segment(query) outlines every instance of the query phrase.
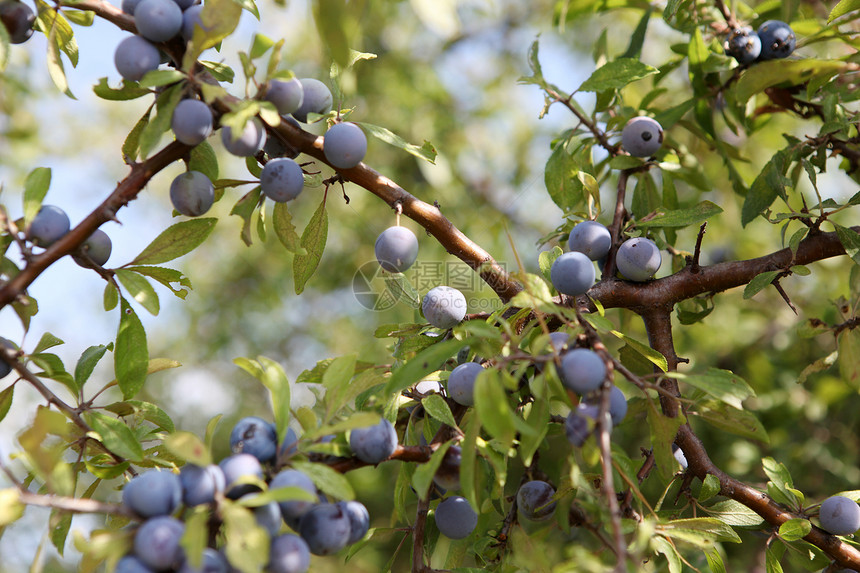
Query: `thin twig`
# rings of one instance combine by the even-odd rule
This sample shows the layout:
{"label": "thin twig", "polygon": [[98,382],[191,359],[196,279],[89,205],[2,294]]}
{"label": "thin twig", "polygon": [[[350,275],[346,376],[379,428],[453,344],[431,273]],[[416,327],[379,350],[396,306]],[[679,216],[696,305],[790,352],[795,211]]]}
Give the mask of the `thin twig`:
{"label": "thin twig", "polygon": [[429,569],[424,560],[424,533],[429,507],[429,495],[427,499],[418,498],[418,505],[416,513],[416,520],[413,526],[413,534],[412,573],[423,573]]}

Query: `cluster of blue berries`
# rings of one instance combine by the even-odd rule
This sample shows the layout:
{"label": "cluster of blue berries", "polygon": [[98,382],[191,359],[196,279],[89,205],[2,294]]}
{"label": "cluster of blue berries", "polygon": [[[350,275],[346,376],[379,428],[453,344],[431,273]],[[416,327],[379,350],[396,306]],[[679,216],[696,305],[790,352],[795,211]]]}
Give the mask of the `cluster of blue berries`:
{"label": "cluster of blue berries", "polygon": [[[33,245],[46,249],[58,241],[70,231],[71,227],[70,219],[62,208],[44,203],[25,231],[25,236]],[[89,261],[103,267],[111,255],[112,243],[108,235],[100,229],[96,229],[90,236],[72,256],[76,263],[82,266],[88,266]]]}
{"label": "cluster of blue berries", "polygon": [[724,47],[726,54],[734,58],[742,65],[747,65],[757,61],[762,61],[786,58],[792,54],[796,46],[796,37],[792,29],[787,23],[777,20],[769,20],[760,25],[757,31],[749,27],[734,28],[725,40]]}
{"label": "cluster of blue berries", "polygon": [[[218,524],[218,506],[226,500],[250,499],[264,489],[297,488],[306,492],[308,499],[294,499],[250,505],[257,525],[270,536],[270,551],[266,570],[270,573],[303,573],[310,568],[310,555],[330,555],[362,539],[368,533],[370,521],[366,507],[358,501],[328,502],[309,476],[298,470],[289,468],[279,469],[282,463],[297,452],[297,435],[290,429],[280,445],[274,425],[254,416],[241,419],[233,428],[230,436],[231,454],[216,465],[200,466],[188,462],[178,474],[165,470],[149,470],[130,480],[122,490],[123,505],[143,521],[134,530],[132,551],[118,562],[116,573],[180,572],[235,572],[222,549],[211,547],[204,549],[202,567],[196,568],[190,564],[180,543],[186,527],[176,515],[182,516],[181,508],[209,505],[214,509],[212,523]],[[352,430],[350,443],[356,456],[372,463],[378,463],[392,454],[397,445],[397,437],[392,425],[383,419],[384,425]]]}

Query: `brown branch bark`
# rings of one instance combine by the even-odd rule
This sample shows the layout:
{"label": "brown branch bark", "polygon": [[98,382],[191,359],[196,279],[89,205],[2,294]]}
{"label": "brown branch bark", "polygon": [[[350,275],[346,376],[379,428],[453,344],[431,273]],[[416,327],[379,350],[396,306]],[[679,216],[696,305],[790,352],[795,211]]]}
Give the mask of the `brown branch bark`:
{"label": "brown branch bark", "polygon": [[36,494],[23,489],[19,494],[19,500],[26,505],[49,508],[72,513],[84,514],[89,513],[117,515],[134,519],[139,519],[134,513],[129,511],[122,505],[102,502],[92,499]]}
{"label": "brown branch bark", "polygon": [[54,262],[78,248],[102,224],[116,218],[116,213],[134,199],[154,175],[175,161],[186,155],[191,148],[178,142],[173,142],[152,157],[142,163],[134,164],[128,176],[122,180],[104,202],[68,233],[42,253],[31,258],[23,270],[0,288],[0,309],[13,302]]}

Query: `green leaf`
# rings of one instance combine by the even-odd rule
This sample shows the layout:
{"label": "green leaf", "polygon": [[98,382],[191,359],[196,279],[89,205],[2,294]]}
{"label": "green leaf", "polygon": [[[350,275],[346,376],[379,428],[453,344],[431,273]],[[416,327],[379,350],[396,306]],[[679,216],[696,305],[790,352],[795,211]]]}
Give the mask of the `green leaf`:
{"label": "green leaf", "polygon": [[452,356],[465,346],[471,343],[470,339],[463,340],[451,339],[436,343],[421,351],[413,358],[392,372],[392,376],[386,384],[384,392],[388,394],[399,392],[417,382],[431,373],[436,371]]}
{"label": "green leaf", "polygon": [[649,406],[647,410],[647,419],[650,432],[651,442],[659,475],[662,482],[667,483],[671,480],[677,465],[671,446],[679,429],[686,421],[685,417],[680,414],[673,418],[667,417],[655,408]]}
{"label": "green leaf", "polygon": [[[766,573],[785,573],[780,563],[780,559],[785,547],[780,544],[770,544],[766,550]],[[780,555],[776,555],[778,551]]]}
{"label": "green leaf", "polygon": [[664,372],[668,372],[668,361],[662,354],[645,344],[634,339],[616,330],[610,330],[613,335],[627,343],[628,346],[639,353],[650,362],[655,365]]}
{"label": "green leaf", "polygon": [[180,71],[173,69],[158,69],[147,72],[137,84],[143,88],[154,88],[172,84],[184,80],[187,76]]}
{"label": "green leaf", "polygon": [[78,388],[82,388],[92,373],[98,363],[102,358],[109,347],[102,345],[91,346],[84,351],[78,361],[75,368],[74,377]]}
{"label": "green leaf", "polygon": [[691,412],[691,414],[700,416],[706,422],[717,428],[743,437],[768,443],[769,437],[765,428],[761,423],[752,413],[734,408],[725,403],[713,400],[701,402],[696,412]]}
{"label": "green leaf", "polygon": [[282,443],[287,433],[290,419],[291,391],[289,380],[280,364],[261,355],[258,360],[262,368],[262,375],[260,379],[264,386],[269,390],[277,433],[278,443]]}
{"label": "green leaf", "polygon": [[671,373],[672,377],[679,379],[715,398],[722,401],[739,410],[743,409],[743,400],[755,396],[754,390],[742,378],[729,371],[710,367],[704,374],[687,374]]}
{"label": "green leaf", "polygon": [[422,499],[426,499],[434,477],[452,443],[451,441],[441,444],[439,447],[431,456],[427,462],[419,465],[416,469],[412,477],[412,485],[415,490],[417,496]]}
{"label": "green leaf", "polygon": [[49,520],[49,527],[51,540],[52,544],[61,556],[64,554],[66,540],[71,527],[72,517],[71,513],[56,510],[52,510]]}
{"label": "green leaf", "polygon": [[581,197],[582,184],[576,176],[579,172],[576,159],[568,150],[568,144],[560,141],[553,150],[545,166],[544,178],[545,186],[553,202],[563,211],[571,210],[578,204]]}
{"label": "green leaf", "polygon": [[622,57],[610,62],[599,68],[579,87],[578,91],[593,92],[598,92],[607,90],[620,89],[633,82],[657,73],[657,69],[643,63],[636,59]]}
{"label": "green leaf", "polygon": [[174,109],[182,99],[183,91],[183,85],[177,84],[166,89],[159,94],[156,100],[156,115],[144,127],[140,134],[138,144],[140,157],[146,158],[159,142],[163,134],[170,129]]}
{"label": "green leaf", "polygon": [[149,357],[145,330],[138,317],[126,300],[121,298],[121,316],[116,341],[114,355],[114,366],[116,379],[125,399],[131,398],[138,393],[144,384],[149,364]]}
{"label": "green leaf", "polygon": [[347,501],[355,499],[355,493],[348,479],[342,474],[327,465],[296,460],[292,462],[293,467],[310,477],[320,491],[328,496]]}
{"label": "green leaf", "polygon": [[662,227],[679,228],[700,223],[724,211],[717,205],[709,201],[704,201],[691,208],[675,210],[668,210],[658,209],[658,214],[654,217],[645,221],[636,222],[636,227],[642,228],[657,227]]}
{"label": "green leaf", "polygon": [[135,272],[122,269],[115,269],[115,275],[119,281],[129,294],[151,314],[154,316],[158,315],[160,308],[159,298],[153,287],[146,278]]}
{"label": "green leaf", "polygon": [[283,246],[290,252],[297,254],[307,254],[307,251],[300,244],[300,239],[292,222],[292,216],[286,203],[276,203],[273,209],[272,223],[274,228],[275,233]]}
{"label": "green leaf", "polygon": [[458,429],[457,424],[446,400],[436,393],[425,397],[421,402],[425,412],[435,419],[453,428]]}
{"label": "green leaf", "polygon": [[302,436],[310,440],[313,440],[327,435],[340,434],[356,428],[365,428],[374,425],[379,424],[381,418],[377,413],[371,412],[355,412],[346,419],[311,429],[305,432]]}
{"label": "green leaf", "polygon": [[203,558],[203,550],[207,546],[208,536],[208,521],[210,518],[211,509],[205,506],[198,506],[191,509],[183,515],[183,519],[185,528],[180,542],[186,561],[190,567],[198,570],[202,570]]}
{"label": "green leaf", "polygon": [[116,454],[130,461],[141,461],[144,456],[143,448],[131,429],[121,420],[97,411],[90,411],[84,414],[87,422],[98,435],[98,439],[110,450]]}
{"label": "green leaf", "polygon": [[119,301],[119,292],[118,287],[111,283],[107,283],[103,295],[103,305],[106,312],[114,309]]}
{"label": "green leaf", "polygon": [[712,548],[704,551],[711,573],[727,573],[723,560],[717,548]]}
{"label": "green leaf", "polygon": [[24,202],[24,222],[25,228],[32,221],[40,209],[49,188],[51,181],[51,168],[38,167],[29,173],[25,181],[23,198]]}
{"label": "green leaf", "polygon": [[480,418],[482,425],[487,432],[506,446],[513,442],[516,432],[515,416],[508,401],[508,396],[501,381],[501,377],[496,369],[486,369],[478,375],[474,387],[475,411]]}
{"label": "green leaf", "polygon": [[10,385],[0,392],[0,422],[4,419],[8,413],[11,407],[13,401],[14,391],[15,385]]}
{"label": "green leaf", "polygon": [[348,4],[343,0],[319,0],[314,3],[314,18],[319,35],[322,39],[332,59],[339,66],[344,68],[348,66],[350,57],[349,42],[346,34],[348,10]]}
{"label": "green leaf", "polygon": [[189,253],[201,244],[209,236],[218,220],[214,218],[199,218],[180,222],[173,225],[157,236],[130,264],[145,264],[149,265],[167,262]]}
{"label": "green leaf", "polygon": [[654,8],[650,6],[645,11],[639,23],[631,36],[629,45],[622,57],[629,58],[638,59],[641,53],[645,38],[650,17],[653,12]]}
{"label": "green leaf", "polygon": [[669,537],[693,543],[701,548],[710,548],[717,542],[741,543],[741,539],[733,529],[723,521],[713,518],[690,518],[674,520],[659,526],[660,533]]}
{"label": "green leaf", "polygon": [[682,573],[682,567],[683,567],[680,555],[675,546],[664,537],[660,536],[655,536],[651,538],[651,543],[654,551],[665,556],[667,560],[669,573]]}
{"label": "green leaf", "polygon": [[64,344],[64,341],[58,338],[51,333],[45,332],[42,336],[40,340],[32,351],[32,354],[37,354],[42,352],[53,347]]}
{"label": "green leaf", "polygon": [[[70,90],[69,87],[60,53],[61,41],[57,25],[52,25],[48,34],[48,44],[47,63],[49,75],[57,88],[66,95],[72,99],[76,99]],[[61,22],[68,24],[58,11],[50,10],[55,16],[52,20],[55,24]]]}
{"label": "green leaf", "polygon": [[[228,501],[219,506],[221,517],[223,521],[223,533],[225,541],[225,552],[228,560],[233,567],[244,573],[258,573],[263,570],[269,559],[270,535],[262,526],[258,525],[253,513],[248,509]],[[226,1],[232,4],[231,0]]]}
{"label": "green leaf", "polygon": [[749,299],[772,283],[775,278],[779,275],[781,271],[768,271],[756,275],[746,286],[744,290],[743,297],[745,299]]}
{"label": "green leaf", "polygon": [[831,11],[828,17],[827,24],[829,24],[838,18],[855,10],[860,10],[860,0],[841,0]]}
{"label": "green leaf", "polygon": [[734,527],[757,527],[764,523],[764,519],[751,509],[736,501],[731,499],[719,502],[710,507],[704,508],[709,514],[727,525]]}
{"label": "green leaf", "polygon": [[0,72],[4,72],[6,69],[8,64],[11,45],[9,34],[5,26],[0,26]]}
{"label": "green leaf", "polygon": [[[169,289],[179,298],[184,300],[191,286],[191,281],[178,270],[163,267],[153,266],[126,266],[124,270],[131,271],[152,278]],[[180,285],[175,288],[174,284]]]}
{"label": "green leaf", "polygon": [[838,356],[838,361],[840,376],[845,383],[856,389],[860,388],[860,360],[857,359],[860,354],[860,329],[845,329],[837,336]]}
{"label": "green leaf", "polygon": [[742,225],[745,226],[755,219],[766,209],[770,206],[779,194],[779,188],[773,184],[773,180],[777,174],[773,159],[762,170],[751,185],[744,201],[741,220]]}
{"label": "green leaf", "polygon": [[833,223],[837,236],[848,254],[856,264],[860,264],[860,235],[852,229]]}
{"label": "green leaf", "polygon": [[170,434],[165,438],[164,443],[165,447],[172,453],[181,459],[199,466],[204,467],[212,464],[212,458],[210,452],[202,440],[195,434],[190,432],[181,431]]}
{"label": "green leaf", "polygon": [[192,39],[187,45],[182,64],[182,70],[189,73],[193,71],[196,62],[200,55],[207,49],[215,46],[234,31],[239,22],[243,6],[233,0],[208,0],[200,14],[201,26],[195,26]]}
{"label": "green leaf", "polygon": [[296,294],[301,294],[305,285],[317,269],[326,244],[328,229],[328,218],[326,208],[326,200],[325,196],[303,232],[300,244],[306,250],[306,254],[296,254],[293,261],[293,271]]}
{"label": "green leaf", "polygon": [[108,78],[104,77],[100,79],[98,84],[93,87],[93,91],[99,98],[111,101],[125,101],[139,98],[152,93],[151,90],[142,88],[135,82],[126,82],[124,79],[118,88],[112,88],[108,83]]}
{"label": "green leaf", "polygon": [[768,88],[785,82],[790,85],[798,85],[817,77],[830,77],[845,72],[852,64],[836,60],[825,60],[814,58],[809,59],[787,60],[774,60],[758,63],[743,74],[738,81],[735,90],[738,101],[742,104],[755,94],[760,93]]}
{"label": "green leaf", "polygon": [[355,373],[356,359],[356,355],[352,354],[336,358],[331,362],[322,377],[322,383],[326,390],[325,402],[326,406],[326,420],[330,419],[333,413],[340,409],[343,405],[342,398],[346,392],[348,386]]}
{"label": "green leaf", "polygon": [[698,499],[699,503],[706,501],[719,493],[721,489],[720,481],[714,474],[707,474],[703,482]]}
{"label": "green leaf", "polygon": [[219,177],[219,168],[217,156],[211,144],[207,141],[204,141],[192,148],[188,165],[188,169],[202,173],[211,181],[217,181]]}
{"label": "green leaf", "polygon": [[154,104],[152,105],[138,121],[129,133],[124,141],[121,149],[124,162],[129,163],[136,160],[139,154],[139,146],[141,134],[149,121]]}
{"label": "green leaf", "polygon": [[435,160],[437,153],[434,147],[430,142],[426,141],[420,146],[415,145],[408,142],[398,135],[383,127],[363,122],[355,122],[372,136],[390,145],[403,150],[412,155],[430,163],[435,165]]}
{"label": "green leaf", "polygon": [[783,523],[779,528],[779,535],[786,541],[794,541],[802,538],[811,533],[812,525],[808,519],[798,518],[794,518]]}

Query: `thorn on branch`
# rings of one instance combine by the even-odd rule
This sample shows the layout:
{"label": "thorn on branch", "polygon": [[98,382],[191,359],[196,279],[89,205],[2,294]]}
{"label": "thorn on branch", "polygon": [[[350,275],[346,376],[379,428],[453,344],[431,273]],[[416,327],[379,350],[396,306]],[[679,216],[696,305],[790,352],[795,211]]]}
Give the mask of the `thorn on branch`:
{"label": "thorn on branch", "polygon": [[784,300],[795,314],[795,316],[799,314],[797,309],[790,299],[786,292],[783,288],[779,281],[779,276],[772,281],[773,285],[779,293]]}
{"label": "thorn on branch", "polygon": [[700,262],[701,248],[707,224],[705,221],[701,226],[697,238],[696,243],[692,260],[690,268],[691,273],[696,274],[700,271]]}

